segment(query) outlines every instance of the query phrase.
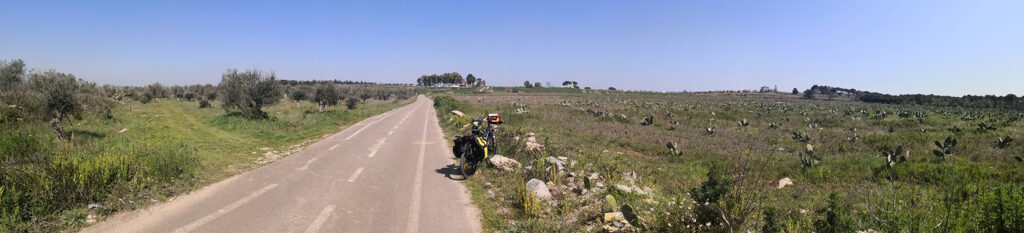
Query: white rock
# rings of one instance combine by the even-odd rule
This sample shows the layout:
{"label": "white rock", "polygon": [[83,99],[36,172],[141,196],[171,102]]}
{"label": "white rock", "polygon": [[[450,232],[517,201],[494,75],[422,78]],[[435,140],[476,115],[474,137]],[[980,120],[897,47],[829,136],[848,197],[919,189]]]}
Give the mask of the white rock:
{"label": "white rock", "polygon": [[551,201],[553,198],[548,187],[543,181],[536,179],[530,179],[526,185],[528,190],[536,195],[538,199],[547,201]]}
{"label": "white rock", "polygon": [[625,192],[634,193],[642,195],[648,195],[648,192],[636,186],[628,186],[620,184],[615,184],[614,187],[619,190]]}
{"label": "white rock", "polygon": [[558,170],[559,171],[564,171],[565,169],[564,161],[554,157],[548,157],[544,160],[549,163],[555,165],[555,166]]}
{"label": "white rock", "polygon": [[777,189],[781,189],[787,186],[794,185],[790,178],[786,177],[787,178],[780,179],[778,182],[778,184]]}
{"label": "white rock", "polygon": [[513,159],[499,155],[495,154],[489,158],[489,162],[496,167],[502,170],[507,171],[513,171],[517,168],[522,167],[521,163]]}
{"label": "white rock", "polygon": [[452,110],[451,112],[453,115],[457,115],[457,116],[461,117],[465,116],[463,115],[465,114],[460,111],[456,110]]}

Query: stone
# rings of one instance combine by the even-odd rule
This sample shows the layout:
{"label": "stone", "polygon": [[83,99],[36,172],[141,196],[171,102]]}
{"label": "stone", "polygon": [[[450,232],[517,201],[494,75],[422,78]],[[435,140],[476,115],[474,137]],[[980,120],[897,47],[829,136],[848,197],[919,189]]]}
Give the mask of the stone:
{"label": "stone", "polygon": [[548,157],[544,160],[547,162],[554,165],[558,170],[559,171],[563,171],[565,170],[565,166],[564,161],[554,157]]}
{"label": "stone", "polygon": [[630,193],[634,193],[642,195],[648,195],[648,192],[636,186],[628,186],[620,184],[615,184],[614,187],[619,190],[625,192]]}
{"label": "stone", "polygon": [[790,178],[786,177],[779,180],[778,183],[777,189],[781,189],[787,186],[794,185]]}
{"label": "stone", "polygon": [[513,159],[500,155],[495,154],[489,158],[489,162],[496,167],[502,170],[507,171],[513,171],[518,168],[522,166],[519,162]]}
{"label": "stone", "polygon": [[531,151],[539,151],[543,150],[544,146],[544,145],[535,142],[527,141],[525,145],[526,145],[526,150]]}
{"label": "stone", "polygon": [[537,179],[530,179],[526,185],[528,190],[536,195],[538,199],[543,200],[550,201],[554,199],[549,189],[546,184],[542,181]]}
{"label": "stone", "polygon": [[461,117],[465,116],[463,115],[465,114],[460,111],[456,110],[452,110],[451,112],[453,115],[457,115],[457,116]]}

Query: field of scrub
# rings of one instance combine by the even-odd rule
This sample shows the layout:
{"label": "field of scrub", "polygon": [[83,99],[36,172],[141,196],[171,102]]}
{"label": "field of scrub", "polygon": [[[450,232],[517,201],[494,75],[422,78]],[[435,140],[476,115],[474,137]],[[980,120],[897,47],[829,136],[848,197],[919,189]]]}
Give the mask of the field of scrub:
{"label": "field of scrub", "polygon": [[[506,122],[498,132],[498,153],[522,164],[510,172],[490,165],[465,181],[473,195],[474,203],[481,209],[485,231],[529,232],[576,231],[709,232],[851,232],[872,230],[882,232],[1024,232],[1024,145],[1012,140],[1024,137],[1022,111],[978,108],[947,108],[906,105],[871,104],[852,101],[821,101],[776,94],[665,94],[604,91],[576,93],[539,93],[441,94],[434,97],[441,124],[449,136],[467,133],[466,123],[487,113],[501,113]],[[550,197],[542,199],[525,184],[534,178],[546,184]],[[467,114],[463,118],[450,113],[454,109]]]}

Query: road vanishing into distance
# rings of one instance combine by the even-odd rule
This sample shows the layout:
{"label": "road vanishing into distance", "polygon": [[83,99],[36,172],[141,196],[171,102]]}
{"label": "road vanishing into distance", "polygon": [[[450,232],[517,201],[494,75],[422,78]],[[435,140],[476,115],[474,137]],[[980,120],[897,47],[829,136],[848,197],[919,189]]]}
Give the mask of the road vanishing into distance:
{"label": "road vanishing into distance", "polygon": [[441,131],[431,100],[422,95],[413,103],[364,120],[283,159],[145,209],[116,214],[101,222],[87,228],[82,232],[481,232],[479,212],[471,203],[469,195],[463,185],[450,177],[457,178],[451,154]]}

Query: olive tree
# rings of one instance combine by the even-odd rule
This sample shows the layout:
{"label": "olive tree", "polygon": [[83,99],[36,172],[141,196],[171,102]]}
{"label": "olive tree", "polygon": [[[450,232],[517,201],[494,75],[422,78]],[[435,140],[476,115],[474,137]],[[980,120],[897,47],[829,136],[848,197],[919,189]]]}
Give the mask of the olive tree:
{"label": "olive tree", "polygon": [[222,79],[218,86],[219,96],[223,107],[226,111],[235,110],[239,110],[242,116],[251,119],[264,118],[268,115],[260,109],[265,105],[270,105],[278,102],[282,96],[280,93],[282,88],[276,78],[275,74],[271,73],[267,74],[257,70],[249,70],[244,72],[240,72],[236,69],[229,69],[222,75]]}
{"label": "olive tree", "polygon": [[14,86],[19,84],[22,82],[26,72],[25,69],[25,63],[19,59],[8,62],[6,61],[0,61],[0,90],[12,90]]}
{"label": "olive tree", "polygon": [[319,112],[323,112],[326,106],[332,106],[338,104],[339,99],[339,95],[338,90],[331,85],[325,84],[321,84],[316,87],[313,101],[316,102],[319,107]]}
{"label": "olive tree", "polygon": [[34,89],[42,93],[45,100],[43,106],[44,114],[43,116],[50,119],[50,126],[54,131],[58,138],[67,140],[72,137],[63,129],[63,121],[70,118],[71,115],[81,111],[81,106],[74,96],[78,88],[75,76],[71,74],[60,73],[53,70],[44,72],[31,74],[29,81],[29,85]]}

